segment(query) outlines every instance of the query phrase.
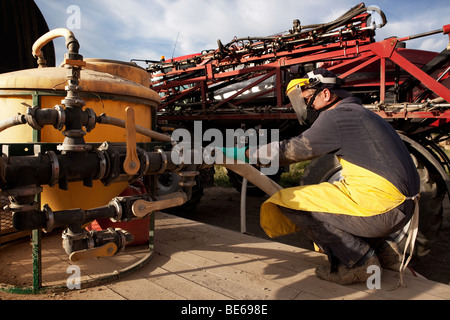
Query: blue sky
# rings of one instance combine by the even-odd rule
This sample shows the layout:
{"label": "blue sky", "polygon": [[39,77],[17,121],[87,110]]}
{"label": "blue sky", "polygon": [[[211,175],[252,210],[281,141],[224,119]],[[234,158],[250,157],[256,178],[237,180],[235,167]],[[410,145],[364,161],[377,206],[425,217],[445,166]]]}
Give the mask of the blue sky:
{"label": "blue sky", "polygon": [[[50,29],[76,27],[73,31],[81,45],[80,53],[86,58],[99,58],[126,61],[133,59],[148,59],[157,60],[162,56],[169,58],[199,52],[204,49],[216,49],[218,38],[224,43],[231,41],[234,37],[265,36],[289,30],[294,19],[300,19],[303,25],[330,22],[360,2],[356,0],[230,0],[150,0],[34,0],[46,19]],[[367,6],[376,5],[386,14],[388,24],[377,32],[377,41],[392,36],[401,37],[439,29],[444,25],[450,24],[450,2],[446,0],[411,1],[397,0],[375,0],[365,2]],[[438,35],[424,39],[408,41],[407,47],[440,52],[448,45],[449,36]],[[62,61],[65,51],[63,39],[56,39],[55,44],[58,64]],[[71,10],[72,4],[79,8],[81,14],[74,16],[76,12]]]}

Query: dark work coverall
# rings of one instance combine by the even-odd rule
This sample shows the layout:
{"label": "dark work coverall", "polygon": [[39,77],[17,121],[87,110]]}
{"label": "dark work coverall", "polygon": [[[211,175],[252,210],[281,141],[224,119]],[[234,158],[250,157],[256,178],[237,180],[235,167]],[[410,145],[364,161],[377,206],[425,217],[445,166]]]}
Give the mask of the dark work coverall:
{"label": "dark work coverall", "polygon": [[383,238],[403,228],[414,214],[414,202],[411,198],[418,195],[420,187],[419,177],[414,163],[404,143],[389,123],[373,112],[364,108],[358,98],[352,97],[342,100],[335,108],[323,112],[310,128],[302,134],[289,140],[275,143],[278,150],[280,164],[285,165],[315,158],[325,154],[333,154],[337,156],[342,166],[342,180],[331,183],[326,182],[317,185],[303,186],[281,190],[264,203],[261,208],[261,225],[269,236],[276,237],[298,231],[306,235],[326,253],[330,256],[336,257],[351,269],[371,249],[365,238]]}

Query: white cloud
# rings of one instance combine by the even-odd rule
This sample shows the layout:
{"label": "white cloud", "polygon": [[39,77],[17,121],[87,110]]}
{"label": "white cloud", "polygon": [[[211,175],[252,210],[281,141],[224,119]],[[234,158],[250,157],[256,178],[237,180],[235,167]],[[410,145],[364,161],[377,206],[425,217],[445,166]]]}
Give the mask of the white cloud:
{"label": "white cloud", "polygon": [[[292,27],[292,21],[299,18],[304,25],[332,21],[358,3],[353,0],[336,1],[332,0],[302,1],[298,0],[155,0],[151,1],[129,0],[62,0],[58,1],[46,0],[35,0],[51,28],[64,27],[68,16],[65,9],[74,3],[81,8],[81,30],[73,30],[81,45],[81,53],[86,57],[113,59],[128,61],[133,58],[148,59],[159,59],[161,55],[171,58],[178,35],[175,57],[198,52],[204,49],[217,49],[217,40],[227,43],[235,37],[258,36],[265,36],[288,30]],[[409,1],[397,1],[375,0],[367,5],[376,4],[385,12],[388,19],[388,25],[377,33],[377,40],[392,36],[405,36],[424,32],[440,28],[447,23],[446,17],[450,16],[450,6],[443,1],[433,0],[413,4]],[[441,35],[431,40],[416,40],[408,42],[408,47],[439,51],[443,49],[448,41],[448,37]],[[58,59],[64,52],[64,45],[57,44]]]}
{"label": "white cloud", "polygon": [[[403,13],[402,15],[394,14],[393,20],[388,18],[388,24],[382,29],[377,32],[377,39],[378,41],[388,37],[395,36],[402,38],[440,29],[449,22],[447,17],[450,16],[450,5],[433,5],[433,1],[429,1],[430,3],[422,8],[415,8],[411,5],[411,10]],[[411,48],[423,50],[439,52],[446,48],[449,40],[448,36],[441,33],[435,35],[406,41],[407,48]]]}

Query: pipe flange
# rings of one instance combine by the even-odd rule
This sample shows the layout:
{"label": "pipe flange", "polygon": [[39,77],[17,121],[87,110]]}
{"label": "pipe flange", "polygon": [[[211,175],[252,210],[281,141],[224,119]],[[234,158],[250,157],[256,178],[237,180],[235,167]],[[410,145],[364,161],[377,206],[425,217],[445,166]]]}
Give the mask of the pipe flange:
{"label": "pipe flange", "polygon": [[63,230],[62,236],[63,240],[70,242],[83,240],[87,240],[87,244],[88,248],[90,248],[94,247],[95,243],[92,238],[92,237],[89,232],[74,233],[70,228]]}
{"label": "pipe flange", "polygon": [[61,105],[57,105],[53,108],[58,111],[58,117],[57,122],[54,126],[58,131],[62,131],[65,125],[66,120],[66,116],[64,107]]}
{"label": "pipe flange", "polygon": [[38,194],[42,192],[43,188],[39,186],[31,186],[29,187],[12,189],[8,190],[3,190],[2,194],[6,196],[12,197],[27,196],[33,196]]}
{"label": "pipe flange", "polygon": [[56,154],[54,151],[47,151],[46,154],[49,157],[52,164],[52,173],[51,180],[49,184],[52,187],[59,181],[60,167],[57,155]]}
{"label": "pipe flange", "polygon": [[90,132],[95,128],[96,124],[96,115],[93,109],[89,108],[86,108],[85,110],[88,115],[88,121],[85,127],[87,132]]}
{"label": "pipe flange", "polygon": [[138,175],[137,175],[131,180],[128,182],[132,183],[142,178],[150,168],[150,158],[148,154],[144,149],[138,148],[137,149],[138,156],[140,163],[140,169]]}
{"label": "pipe flange", "polygon": [[118,252],[123,252],[125,249],[127,243],[126,232],[126,231],[120,228],[116,229],[112,229],[112,232],[115,232],[118,236],[119,238]]}
{"label": "pipe flange", "polygon": [[194,181],[181,181],[177,184],[181,187],[194,187],[197,183]]}
{"label": "pipe flange", "polygon": [[164,150],[160,148],[158,148],[157,151],[161,156],[162,163],[161,166],[160,170],[156,173],[158,174],[162,174],[166,171],[168,163],[168,159],[166,154]]}
{"label": "pipe flange", "polygon": [[144,156],[145,162],[145,166],[143,171],[143,175],[145,175],[149,169],[150,167],[150,157],[148,153],[144,150],[143,154]]}
{"label": "pipe flange", "polygon": [[122,207],[120,202],[118,198],[114,198],[110,203],[111,206],[112,204],[115,208],[116,210],[116,217],[109,219],[113,222],[120,222],[120,221],[122,217]]}
{"label": "pipe flange", "polygon": [[178,184],[181,187],[186,187],[190,188],[195,186],[196,184],[195,177],[199,175],[199,172],[197,171],[183,171],[181,172],[177,172],[181,179]]}
{"label": "pipe flange", "polygon": [[182,178],[193,178],[200,174],[199,173],[198,171],[184,171],[176,173]]}
{"label": "pipe flange", "polygon": [[97,155],[100,160],[99,164],[100,164],[99,174],[93,179],[95,180],[99,180],[103,178],[106,174],[107,168],[107,161],[104,152],[97,149],[93,151],[97,154]]}
{"label": "pipe flange", "polygon": [[95,243],[94,238],[95,230],[93,230],[88,233],[86,233],[85,237],[87,244],[87,248],[90,249],[95,248]]}
{"label": "pipe flange", "polygon": [[32,106],[34,107],[28,107],[26,115],[27,122],[33,129],[38,130],[40,130],[44,127],[38,124],[36,117],[36,113],[40,108],[36,106]]}
{"label": "pipe flange", "polygon": [[65,152],[69,151],[76,152],[80,152],[89,151],[93,148],[91,147],[93,146],[80,144],[76,145],[73,145],[63,144],[57,146],[58,151]]}
{"label": "pipe flange", "polygon": [[13,202],[10,203],[10,204],[3,208],[5,211],[20,212],[28,212],[37,210],[39,208],[39,204],[36,202],[35,202],[31,204],[20,204]]}
{"label": "pipe flange", "polygon": [[43,211],[47,219],[47,224],[45,229],[42,230],[46,233],[50,233],[53,230],[55,221],[54,216],[54,214],[50,207],[46,204],[43,208]]}
{"label": "pipe flange", "polygon": [[[92,150],[92,145],[87,144],[83,142],[84,143],[74,143],[70,141],[81,141],[82,139],[86,134],[87,133],[83,130],[65,130],[67,131],[63,131],[63,134],[66,138],[63,143],[62,145],[57,145],[57,150],[64,152],[66,151],[79,152],[89,151]],[[69,138],[69,142],[67,141]]]}

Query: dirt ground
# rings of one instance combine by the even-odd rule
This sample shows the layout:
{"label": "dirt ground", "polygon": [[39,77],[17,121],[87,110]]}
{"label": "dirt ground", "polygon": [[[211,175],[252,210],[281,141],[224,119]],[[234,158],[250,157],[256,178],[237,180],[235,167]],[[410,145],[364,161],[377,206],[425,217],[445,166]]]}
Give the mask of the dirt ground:
{"label": "dirt ground", "polygon": [[[237,231],[241,231],[241,215],[240,211],[241,195],[233,188],[214,187],[206,189],[200,203],[194,212],[187,214],[180,213],[178,214],[190,219],[206,223]],[[431,251],[428,255],[420,260],[414,259],[410,265],[415,271],[430,280],[446,284],[450,284],[450,203],[446,197],[444,211],[444,222],[438,238]],[[259,210],[260,206],[267,198],[266,196],[260,197],[252,197],[248,196],[246,203],[246,233],[257,236],[262,238],[269,239],[265,234],[259,224]],[[296,234],[279,238],[274,240],[284,243],[305,248],[312,249],[311,243],[300,234]]]}

